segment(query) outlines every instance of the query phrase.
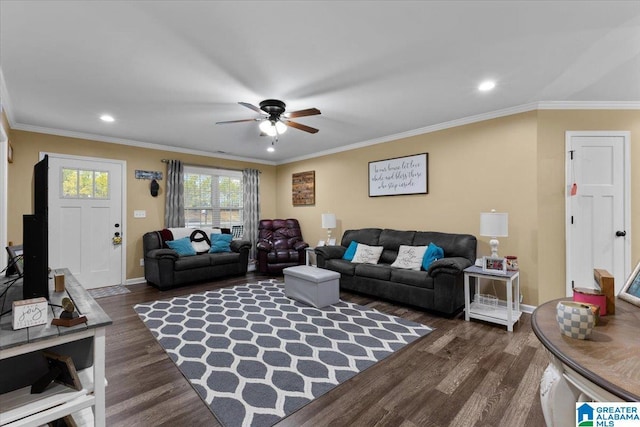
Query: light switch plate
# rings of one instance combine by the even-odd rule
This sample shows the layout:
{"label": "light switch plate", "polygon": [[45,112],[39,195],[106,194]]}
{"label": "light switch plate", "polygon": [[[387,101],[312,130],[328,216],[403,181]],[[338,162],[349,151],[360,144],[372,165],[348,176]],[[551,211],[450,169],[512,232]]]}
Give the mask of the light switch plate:
{"label": "light switch plate", "polygon": [[146,216],[146,211],[144,210],[134,210],[134,218],[145,218]]}

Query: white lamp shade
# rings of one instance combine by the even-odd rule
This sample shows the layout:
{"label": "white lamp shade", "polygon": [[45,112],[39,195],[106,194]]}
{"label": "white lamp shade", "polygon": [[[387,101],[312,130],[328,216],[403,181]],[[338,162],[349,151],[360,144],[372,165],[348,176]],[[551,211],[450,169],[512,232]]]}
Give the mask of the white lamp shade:
{"label": "white lamp shade", "polygon": [[322,214],[322,228],[329,229],[336,228],[336,218],[335,214],[331,213],[325,213],[327,214]]}
{"label": "white lamp shade", "polygon": [[269,120],[263,120],[259,125],[260,130],[270,136],[275,136],[278,134],[282,134],[286,132],[287,126],[283,123],[279,121],[275,122],[275,124]]}
{"label": "white lamp shade", "polygon": [[497,237],[508,237],[508,213],[489,212],[487,213],[481,213],[480,220],[480,236]]}

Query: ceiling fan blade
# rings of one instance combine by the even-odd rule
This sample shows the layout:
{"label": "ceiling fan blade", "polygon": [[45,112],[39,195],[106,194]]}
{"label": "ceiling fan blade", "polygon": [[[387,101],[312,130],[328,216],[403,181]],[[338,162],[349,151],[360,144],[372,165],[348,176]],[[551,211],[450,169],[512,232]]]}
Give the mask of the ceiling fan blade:
{"label": "ceiling fan blade", "polygon": [[310,108],[308,109],[300,110],[292,112],[287,113],[286,116],[289,118],[294,118],[308,116],[316,115],[320,115],[322,113],[316,108]]}
{"label": "ceiling fan blade", "polygon": [[288,125],[289,126],[310,133],[314,134],[318,132],[320,130],[299,123],[288,120],[284,120],[282,121]]}
{"label": "ceiling fan blade", "polygon": [[264,114],[264,110],[263,112],[260,108],[249,103],[243,102],[239,102],[237,103],[248,108],[252,110],[261,114]]}
{"label": "ceiling fan blade", "polygon": [[258,121],[262,120],[257,118],[254,118],[250,119],[244,119],[228,121],[221,121],[215,123],[217,124],[227,124],[232,123],[249,122]]}

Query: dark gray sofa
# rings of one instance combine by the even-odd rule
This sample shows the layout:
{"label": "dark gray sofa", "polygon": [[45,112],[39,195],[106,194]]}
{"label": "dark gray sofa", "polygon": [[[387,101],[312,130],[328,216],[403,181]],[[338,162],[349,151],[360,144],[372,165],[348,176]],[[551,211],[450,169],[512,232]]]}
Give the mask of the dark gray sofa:
{"label": "dark gray sofa", "polygon": [[[325,246],[315,248],[318,267],[335,271],[341,273],[340,284],[341,289],[359,292],[449,315],[457,313],[464,305],[464,285],[463,270],[475,263],[477,240],[473,235],[422,231],[406,231],[372,228],[345,231],[340,246]],[[390,266],[396,259],[400,245],[417,246],[428,246],[431,242],[443,248],[445,257],[433,262],[427,271],[420,271],[401,269]],[[351,241],[384,248],[377,265],[353,263],[342,258]]]}
{"label": "dark gray sofa", "polygon": [[192,256],[179,256],[174,250],[167,248],[163,241],[164,235],[163,230],[145,233],[143,237],[144,264],[145,278],[149,284],[156,286],[162,291],[186,284],[229,276],[246,274],[248,265],[248,259],[251,242],[243,240],[231,240],[231,252],[197,254]]}

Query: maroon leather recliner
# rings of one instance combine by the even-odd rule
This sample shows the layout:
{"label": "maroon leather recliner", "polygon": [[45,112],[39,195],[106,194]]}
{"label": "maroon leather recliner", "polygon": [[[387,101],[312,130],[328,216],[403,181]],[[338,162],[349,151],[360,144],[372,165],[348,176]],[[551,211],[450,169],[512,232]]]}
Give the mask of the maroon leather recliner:
{"label": "maroon leather recliner", "polygon": [[264,219],[259,222],[258,232],[259,232],[257,245],[258,267],[258,271],[262,273],[273,274],[281,274],[284,268],[292,266],[305,264],[305,250],[309,245],[303,240],[299,223],[297,219]]}

